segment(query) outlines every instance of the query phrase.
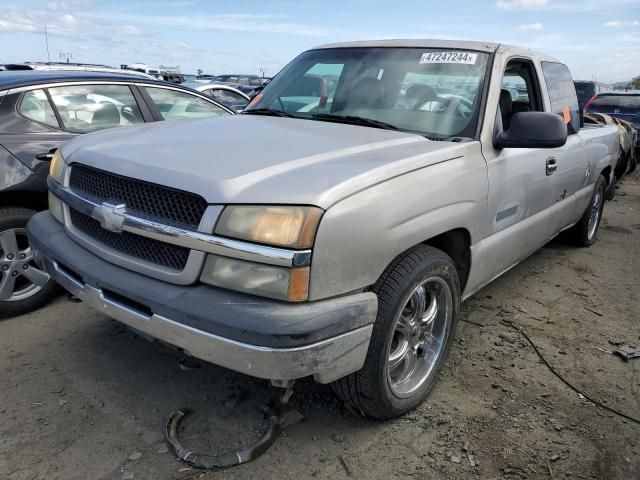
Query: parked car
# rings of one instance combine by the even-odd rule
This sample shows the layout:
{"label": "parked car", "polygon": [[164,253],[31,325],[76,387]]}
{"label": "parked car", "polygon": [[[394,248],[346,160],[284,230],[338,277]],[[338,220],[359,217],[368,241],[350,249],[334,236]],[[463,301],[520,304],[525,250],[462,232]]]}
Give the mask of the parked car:
{"label": "parked car", "polygon": [[613,92],[613,86],[603,82],[595,81],[576,81],[574,82],[578,99],[579,107],[582,111],[585,106],[592,98],[598,94],[603,93]]}
{"label": "parked car", "polygon": [[232,75],[219,75],[214,78],[213,82],[219,84],[225,84],[233,87],[250,96],[254,93],[255,90],[261,88],[263,84],[260,76],[254,75],[230,74]]}
{"label": "parked car", "polygon": [[[284,68],[242,114],[213,121],[183,123],[166,129],[155,125],[103,132],[71,141],[57,152],[50,169],[50,211],[36,214],[27,225],[32,248],[49,273],[75,296],[138,331],[177,346],[199,358],[285,386],[304,376],[333,385],[337,393],[357,410],[377,418],[393,418],[417,406],[433,387],[453,342],[461,302],[563,231],[573,244],[586,247],[596,241],[606,185],[611,181],[611,159],[618,155],[618,132],[613,126],[580,126],[579,108],[569,69],[553,58],[526,48],[480,42],[417,40],[413,39],[328,45],[305,52]],[[315,97],[299,90],[306,76],[339,78],[333,91],[322,81]],[[516,112],[511,93],[502,87],[506,83],[525,88]],[[469,109],[459,98],[470,99]]]}
{"label": "parked car", "polygon": [[637,163],[637,156],[638,150],[636,146],[638,142],[638,133],[636,127],[631,123],[609,115],[600,113],[585,113],[584,118],[585,124],[590,124],[613,125],[618,129],[619,135],[619,154],[614,166],[614,180],[607,192],[607,199],[610,200],[614,198],[615,192],[615,183],[626,174],[635,171]]}
{"label": "parked car", "polygon": [[[631,123],[635,126],[636,130],[640,130],[640,91],[632,92],[598,94],[591,99],[584,108],[585,113],[599,113],[608,115]],[[636,143],[636,156],[640,155],[640,143]]]}
{"label": "parked car", "polygon": [[206,96],[185,88],[158,81],[124,75],[77,72],[56,72],[24,71],[0,73],[0,180],[0,268],[4,268],[0,282],[0,318],[20,314],[38,307],[48,300],[55,290],[54,283],[34,262],[26,235],[25,225],[32,214],[47,207],[46,176],[55,150],[66,141],[82,134],[118,126],[184,118],[201,118],[230,114],[233,110]]}
{"label": "parked car", "polygon": [[249,104],[250,100],[249,96],[238,90],[227,85],[211,83],[187,82],[182,85],[184,86],[196,90],[235,110],[233,111],[240,112]]}

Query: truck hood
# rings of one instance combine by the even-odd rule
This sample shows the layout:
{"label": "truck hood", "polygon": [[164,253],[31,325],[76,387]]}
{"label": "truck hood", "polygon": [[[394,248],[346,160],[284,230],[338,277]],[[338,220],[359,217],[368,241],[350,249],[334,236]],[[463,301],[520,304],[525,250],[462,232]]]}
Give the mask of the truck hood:
{"label": "truck hood", "polygon": [[317,121],[243,114],[196,121],[157,122],[136,126],[117,128],[78,137],[64,146],[62,152],[67,163],[77,162],[115,173],[199,194],[212,204],[244,203],[267,204],[296,204],[315,205],[326,209],[338,201],[372,185],[420,168],[464,155],[464,144],[430,141],[419,135],[373,128]]}

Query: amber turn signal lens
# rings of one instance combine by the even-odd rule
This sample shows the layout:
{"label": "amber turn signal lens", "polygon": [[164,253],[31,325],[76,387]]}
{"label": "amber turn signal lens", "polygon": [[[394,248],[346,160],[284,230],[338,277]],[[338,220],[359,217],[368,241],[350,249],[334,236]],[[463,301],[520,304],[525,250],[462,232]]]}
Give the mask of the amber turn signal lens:
{"label": "amber turn signal lens", "polygon": [[308,299],[309,289],[309,276],[310,270],[308,266],[303,268],[295,268],[291,271],[289,291],[289,301],[296,302],[305,301]]}

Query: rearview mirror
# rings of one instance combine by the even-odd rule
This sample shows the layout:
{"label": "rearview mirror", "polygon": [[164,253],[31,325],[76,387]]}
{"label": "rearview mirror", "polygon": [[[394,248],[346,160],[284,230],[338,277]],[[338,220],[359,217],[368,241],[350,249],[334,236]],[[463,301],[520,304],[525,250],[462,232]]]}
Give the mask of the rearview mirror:
{"label": "rearview mirror", "polygon": [[555,148],[563,146],[566,143],[568,132],[567,126],[561,116],[553,113],[541,112],[518,112],[513,115],[510,121],[510,128],[497,134],[494,140],[494,147],[499,149],[504,148]]}

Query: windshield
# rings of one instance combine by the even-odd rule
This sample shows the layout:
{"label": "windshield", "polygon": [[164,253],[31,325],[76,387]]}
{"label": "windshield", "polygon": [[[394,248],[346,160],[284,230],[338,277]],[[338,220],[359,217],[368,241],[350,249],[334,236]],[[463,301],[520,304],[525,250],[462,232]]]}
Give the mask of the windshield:
{"label": "windshield", "polygon": [[297,118],[340,122],[340,117],[348,117],[352,124],[355,117],[382,122],[392,128],[421,134],[434,138],[444,138],[456,136],[475,137],[488,58],[488,54],[473,51],[407,48],[338,48],[307,51],[302,54],[281,71],[265,89],[260,97],[246,109],[245,114],[255,110],[275,110]]}

